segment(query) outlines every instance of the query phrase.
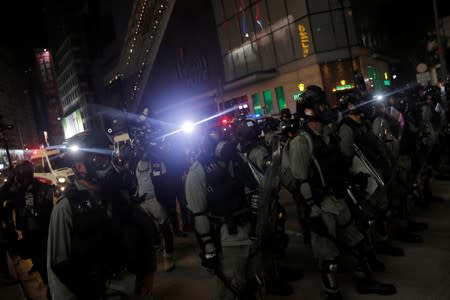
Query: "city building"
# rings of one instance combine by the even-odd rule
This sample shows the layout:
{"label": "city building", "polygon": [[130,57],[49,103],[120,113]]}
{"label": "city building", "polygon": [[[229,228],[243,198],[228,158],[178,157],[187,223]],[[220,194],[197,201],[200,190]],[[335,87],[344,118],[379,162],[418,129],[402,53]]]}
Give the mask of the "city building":
{"label": "city building", "polygon": [[45,116],[44,121],[44,132],[42,133],[44,137],[44,144],[45,146],[62,144],[64,137],[62,126],[62,110],[58,90],[58,85],[56,75],[55,65],[52,53],[49,49],[35,49],[35,55],[37,75],[39,86],[40,98],[44,108],[43,112]]}
{"label": "city building", "polygon": [[93,104],[95,99],[90,82],[89,71],[87,67],[87,63],[88,59],[86,54],[83,50],[81,39],[73,35],[68,35],[63,41],[61,45],[56,52],[57,72],[57,79],[60,98],[63,113],[62,120],[62,124],[64,131],[64,136],[66,139],[76,134],[89,129],[98,128],[99,124],[94,115],[94,108],[89,104]]}
{"label": "city building", "polygon": [[223,108],[240,103],[246,103],[257,114],[275,114],[284,108],[294,109],[296,100],[308,85],[317,85],[323,88],[327,94],[330,104],[334,104],[344,91],[366,86],[370,91],[379,90],[390,85],[391,76],[389,69],[388,59],[372,52],[363,45],[362,36],[357,36],[350,0],[284,0],[240,1],[212,0],[224,69],[225,82],[222,95],[218,100]]}
{"label": "city building", "polygon": [[246,1],[205,0],[186,3],[182,2],[135,0],[129,15],[127,31],[117,37],[121,53],[103,77],[108,102],[128,112],[137,112],[147,106],[155,116],[181,121],[187,118],[196,118],[195,113],[222,110],[241,104],[247,104],[251,112],[261,114],[276,114],[283,108],[295,109],[295,102],[308,85],[318,85],[324,89],[332,105],[343,95],[357,87],[374,92],[391,86],[390,58],[378,52],[384,45],[372,26],[355,26],[355,17],[349,0],[268,0]]}

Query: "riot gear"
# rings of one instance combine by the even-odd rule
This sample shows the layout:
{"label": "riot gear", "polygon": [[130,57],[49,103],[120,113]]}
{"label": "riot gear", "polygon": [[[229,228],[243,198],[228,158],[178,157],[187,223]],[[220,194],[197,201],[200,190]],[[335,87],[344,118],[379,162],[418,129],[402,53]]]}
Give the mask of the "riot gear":
{"label": "riot gear", "polygon": [[287,121],[291,119],[292,117],[291,113],[289,108],[285,108],[280,111],[280,120],[283,121]]}
{"label": "riot gear", "polygon": [[[82,133],[75,136],[68,141],[65,146],[66,152],[65,156],[71,161],[73,167],[79,162],[84,163],[87,172],[86,175],[89,179],[95,182],[105,180],[107,175],[113,168],[111,163],[112,153],[112,143],[106,135],[100,132],[92,132],[89,131]],[[75,173],[79,175],[79,171],[73,168]]]}
{"label": "riot gear", "polygon": [[325,119],[323,114],[327,107],[327,103],[325,94],[321,88],[317,86],[313,85],[307,87],[305,92],[302,94],[300,99],[297,104],[297,112],[301,118],[306,121],[321,121],[325,123]]}

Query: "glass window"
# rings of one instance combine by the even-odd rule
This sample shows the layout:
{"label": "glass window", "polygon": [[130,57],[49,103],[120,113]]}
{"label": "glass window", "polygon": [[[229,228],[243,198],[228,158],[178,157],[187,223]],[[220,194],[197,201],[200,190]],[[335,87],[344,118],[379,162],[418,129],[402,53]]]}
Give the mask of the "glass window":
{"label": "glass window", "polygon": [[224,69],[225,77],[226,81],[229,81],[233,79],[234,78],[233,67],[233,63],[231,54],[228,54],[224,56]]}
{"label": "glass window", "polygon": [[229,27],[228,22],[226,22],[218,27],[218,36],[221,48],[222,55],[227,53],[230,49],[230,43],[229,38],[230,34],[229,31]]}
{"label": "glass window", "polygon": [[265,106],[265,113],[269,114],[273,113],[273,109],[272,94],[271,90],[265,90],[263,93],[264,102]]}
{"label": "glass window", "polygon": [[254,40],[255,38],[255,33],[254,24],[252,18],[251,10],[249,9],[244,10],[239,16],[240,22],[242,41]]}
{"label": "glass window", "polygon": [[49,173],[50,171],[47,161],[44,157],[39,157],[41,158],[35,158],[31,160],[32,163],[34,168],[34,172],[37,173]]}
{"label": "glass window", "polygon": [[356,36],[354,23],[353,20],[352,10],[350,9],[346,9],[345,13],[347,26],[349,35],[350,44],[352,45],[356,45],[358,44],[358,40]]}
{"label": "glass window", "polygon": [[337,48],[341,48],[349,46],[347,44],[347,43],[345,27],[343,15],[343,10],[337,10],[331,12],[332,16],[332,19],[334,27],[336,40],[336,44]]}
{"label": "glass window", "polygon": [[255,3],[251,8],[253,19],[254,17],[254,24],[256,33],[258,38],[269,33],[270,32],[269,25],[269,21],[267,11],[266,2],[263,0],[259,0],[255,2]]}
{"label": "glass window", "polygon": [[329,0],[330,9],[333,10],[331,9],[335,9],[342,8],[341,1],[342,0]]}
{"label": "glass window", "polygon": [[257,41],[258,48],[260,52],[262,65],[263,69],[266,70],[274,68],[276,65],[275,55],[273,47],[271,35],[268,35],[264,37]]}
{"label": "glass window", "polygon": [[279,29],[281,27],[287,24],[287,16],[285,8],[285,4],[283,0],[269,0],[267,1],[268,5],[268,9],[270,17],[272,29],[273,30]]}
{"label": "glass window", "polygon": [[251,73],[258,71],[260,69],[260,65],[258,53],[258,48],[256,44],[257,43],[251,43],[249,42],[243,46],[244,52],[245,57],[247,62],[248,72]]}
{"label": "glass window", "polygon": [[212,0],[213,7],[216,23],[217,24],[219,24],[223,22],[224,20],[224,10],[222,6],[222,0]]}
{"label": "glass window", "polygon": [[283,110],[282,109],[287,107],[285,99],[284,90],[282,86],[275,88],[275,93],[277,100],[279,111]]}
{"label": "glass window", "polygon": [[286,0],[286,4],[288,9],[288,15],[290,15],[292,16],[294,20],[296,20],[306,15],[307,14],[307,10],[305,0]]}
{"label": "glass window", "polygon": [[304,58],[314,53],[314,49],[312,39],[308,18],[304,18],[290,25],[291,29],[292,40],[294,44],[295,57],[298,59]]}
{"label": "glass window", "polygon": [[232,50],[240,47],[242,43],[240,31],[240,26],[238,16],[236,16],[232,18],[234,19],[229,20],[228,23],[230,29],[229,33],[230,33],[229,39],[230,37],[230,47]]}
{"label": "glass window", "polygon": [[317,52],[330,50],[336,48],[336,44],[332,26],[331,21],[331,17],[330,13],[321,13],[323,14],[311,15],[311,25],[314,43],[315,45],[315,49]]}
{"label": "glass window", "polygon": [[284,64],[293,60],[294,60],[294,56],[292,44],[290,34],[289,26],[286,26],[281,29],[274,32],[273,35],[274,43],[276,51],[277,59],[279,64]]}
{"label": "glass window", "polygon": [[252,95],[252,96],[253,107],[255,114],[262,114],[263,112],[262,110],[260,98],[258,93],[256,93]]}
{"label": "glass window", "polygon": [[246,62],[245,60],[243,48],[239,48],[232,51],[233,62],[235,74],[235,78],[238,78],[243,76],[248,73],[247,72]]}
{"label": "glass window", "polygon": [[228,19],[235,15],[236,13],[236,5],[235,0],[223,0],[224,9],[225,13],[225,18]]}
{"label": "glass window", "polygon": [[314,13],[318,12],[325,11],[329,10],[328,1],[329,0],[308,0],[309,4],[309,11],[310,13]]}

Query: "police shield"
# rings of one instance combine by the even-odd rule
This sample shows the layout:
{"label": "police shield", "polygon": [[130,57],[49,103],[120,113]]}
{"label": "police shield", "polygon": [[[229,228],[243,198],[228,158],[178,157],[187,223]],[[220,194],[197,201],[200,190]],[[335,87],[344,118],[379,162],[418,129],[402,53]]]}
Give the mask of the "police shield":
{"label": "police shield", "polygon": [[280,217],[278,211],[278,197],[280,181],[281,161],[281,155],[282,149],[279,136],[274,136],[272,142],[272,153],[270,161],[267,164],[261,184],[260,195],[260,204],[258,208],[258,212],[256,222],[256,233],[260,241],[267,238],[276,230],[277,220]]}
{"label": "police shield", "polygon": [[378,188],[384,187],[384,182],[382,178],[377,171],[366,157],[364,154],[356,144],[353,144],[353,148],[355,152],[355,156],[353,158],[351,171],[355,174],[362,173],[368,175],[368,184],[366,190],[366,195],[368,199],[373,195]]}

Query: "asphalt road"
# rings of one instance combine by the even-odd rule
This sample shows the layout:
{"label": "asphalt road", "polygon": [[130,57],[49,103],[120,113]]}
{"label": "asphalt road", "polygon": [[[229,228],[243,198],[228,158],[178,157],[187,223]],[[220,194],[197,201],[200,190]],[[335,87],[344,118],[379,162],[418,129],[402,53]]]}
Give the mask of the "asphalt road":
{"label": "asphalt road", "polygon": [[[430,228],[422,234],[425,242],[421,244],[409,244],[398,242],[394,244],[405,248],[406,257],[399,257],[379,256],[387,267],[387,271],[375,276],[380,281],[395,283],[398,293],[392,296],[362,295],[357,294],[352,282],[350,272],[343,272],[338,274],[344,299],[351,300],[356,299],[369,300],[376,299],[399,300],[450,300],[450,182],[433,181],[433,190],[436,195],[444,198],[444,202],[433,204],[430,210],[418,210],[416,216],[416,220],[428,222]],[[159,258],[159,269],[155,283],[155,293],[158,299],[214,299],[216,285],[215,278],[200,268],[197,245],[193,235],[184,238],[176,237],[176,269],[169,273],[164,272],[162,266],[162,254]],[[292,283],[295,293],[288,297],[280,297],[268,296],[267,299],[324,299],[325,295],[322,291],[317,264],[309,247],[303,244],[303,240],[297,233],[299,229],[295,217],[295,206],[287,193],[282,193],[282,201],[287,211],[287,227],[289,231],[290,241],[288,251],[288,262],[290,267],[304,271],[304,278]],[[18,273],[22,283],[22,287],[29,299],[38,300],[45,299],[43,289],[39,289],[40,280],[38,275],[28,276],[26,272],[30,262],[22,261],[17,267]],[[20,284],[14,287],[0,287],[0,300],[24,299],[20,291]]]}

